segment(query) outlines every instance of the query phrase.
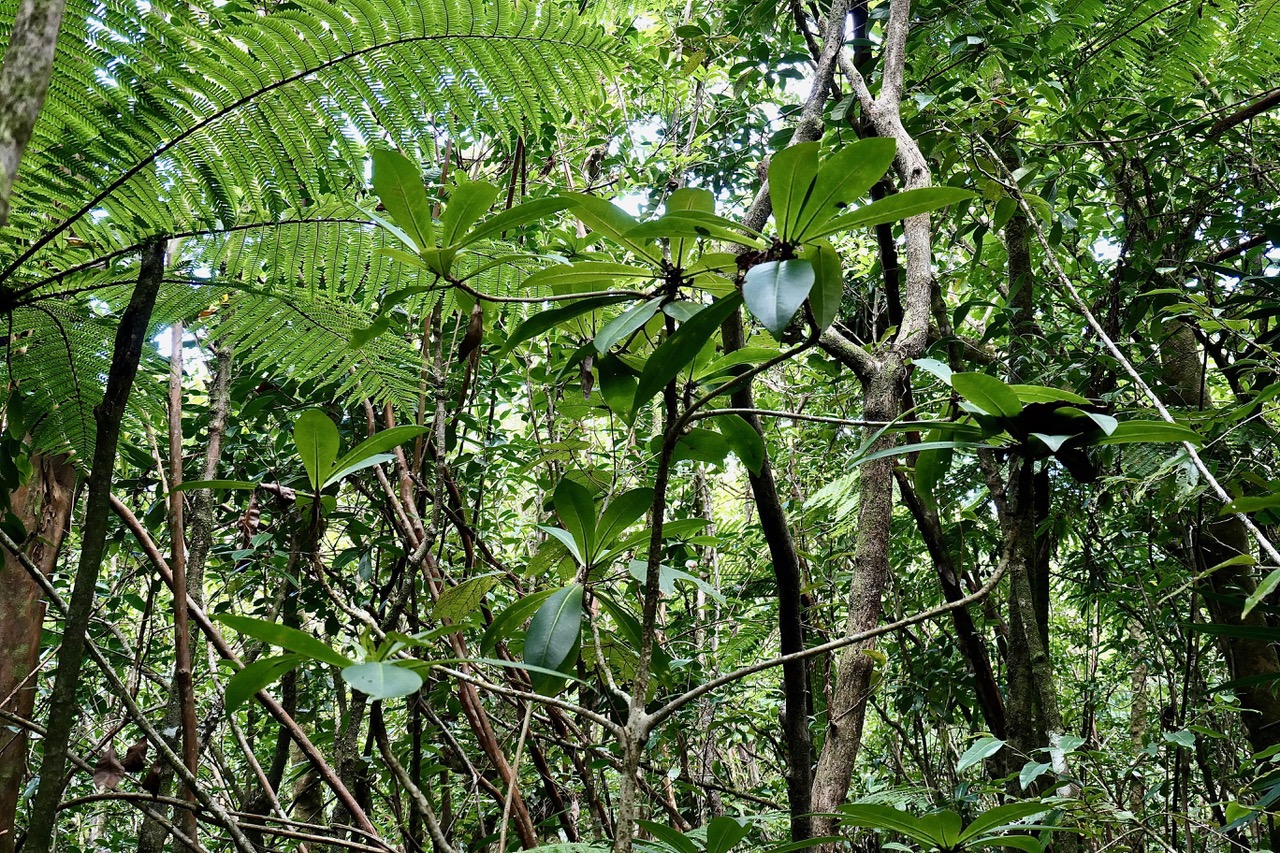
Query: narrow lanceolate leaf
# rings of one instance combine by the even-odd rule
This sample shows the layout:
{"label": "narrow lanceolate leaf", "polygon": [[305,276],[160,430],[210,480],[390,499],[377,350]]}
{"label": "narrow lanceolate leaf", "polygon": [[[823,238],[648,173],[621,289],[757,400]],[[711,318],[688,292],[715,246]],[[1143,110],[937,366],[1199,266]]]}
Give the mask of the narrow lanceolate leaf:
{"label": "narrow lanceolate leaf", "polygon": [[742,292],[747,307],[774,337],[779,339],[813,288],[815,281],[815,271],[811,261],[795,260],[766,262],[755,266],[746,275]]}
{"label": "narrow lanceolate leaf", "polygon": [[1111,433],[1093,443],[1100,445],[1136,443],[1175,443],[1188,442],[1198,447],[1204,441],[1199,434],[1185,426],[1161,421],[1125,421],[1119,423]]}
{"label": "narrow lanceolate leaf", "polygon": [[615,304],[628,298],[624,296],[593,297],[570,303],[559,308],[536,313],[520,324],[511,335],[497,354],[498,359],[504,358],[518,345],[561,324],[566,323],[582,315],[606,306]]}
{"label": "narrow lanceolate leaf", "polygon": [[259,692],[304,662],[306,658],[298,654],[285,654],[261,658],[247,665],[228,680],[224,697],[226,711],[230,712],[237,709]]}
{"label": "narrow lanceolate leaf", "polygon": [[[553,593],[542,605],[532,619],[526,638],[524,652],[524,663],[548,670],[558,671],[572,663],[580,642],[583,587],[579,584],[572,584]],[[534,689],[539,692],[551,692],[556,688],[555,679],[536,673],[530,673]]]}
{"label": "narrow lanceolate leaf", "polygon": [[418,251],[434,247],[432,233],[431,204],[426,194],[420,170],[413,162],[398,152],[387,149],[374,149],[372,153],[373,164],[372,179],[374,190],[395,223],[412,241]]}
{"label": "narrow lanceolate leaf", "polygon": [[526,225],[565,209],[569,203],[567,199],[557,198],[544,198],[532,200],[505,210],[487,219],[465,234],[458,242],[458,246],[466,246],[482,240],[499,237],[503,232]]}
{"label": "narrow lanceolate leaf", "polygon": [[701,349],[718,330],[720,326],[742,302],[742,296],[735,293],[718,300],[705,308],[677,329],[675,333],[653,352],[646,362],[638,383],[633,405],[633,412],[653,398],[665,385],[676,377],[696,356]]}
{"label": "narrow lanceolate leaf", "polygon": [[814,141],[791,146],[773,155],[768,170],[769,191],[780,239],[787,243],[796,240],[796,229],[801,219],[801,212],[812,192],[817,177],[820,145]]}
{"label": "narrow lanceolate leaf", "polygon": [[596,536],[598,551],[602,551],[612,546],[625,530],[642,517],[652,504],[654,496],[653,488],[641,487],[624,493],[614,498],[602,511],[597,527]]}
{"label": "narrow lanceolate leaf", "polygon": [[214,619],[242,634],[301,655],[308,658],[340,667],[350,666],[352,661],[315,637],[295,628],[264,620],[231,614],[219,614]]}
{"label": "narrow lanceolate leaf", "polygon": [[605,325],[594,338],[594,345],[597,352],[603,355],[617,343],[643,326],[654,316],[661,304],[663,297],[656,297],[648,301],[631,307]]}
{"label": "narrow lanceolate leaf", "polygon": [[312,488],[319,491],[331,470],[339,448],[339,437],[337,429],[332,420],[323,412],[317,409],[308,409],[299,417],[294,429],[294,440]]}
{"label": "narrow lanceolate leaf", "polygon": [[424,683],[421,675],[406,668],[390,663],[378,661],[349,666],[342,669],[342,677],[351,687],[364,693],[376,700],[395,698],[415,693]]}
{"label": "narrow lanceolate leaf", "polygon": [[807,235],[807,240],[854,229],[891,223],[949,206],[973,198],[975,194],[968,190],[952,187],[929,187],[901,192],[827,221]]}

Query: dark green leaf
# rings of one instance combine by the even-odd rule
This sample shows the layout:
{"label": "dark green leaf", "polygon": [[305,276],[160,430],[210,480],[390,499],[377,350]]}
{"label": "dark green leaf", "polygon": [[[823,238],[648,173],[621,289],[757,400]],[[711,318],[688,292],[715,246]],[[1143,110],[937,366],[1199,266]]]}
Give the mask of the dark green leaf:
{"label": "dark green leaf", "polygon": [[690,320],[680,326],[648,359],[639,380],[633,407],[633,412],[645,404],[680,373],[695,357],[717,331],[722,323],[741,303],[741,296],[735,293],[720,299],[705,308]]}
{"label": "dark green leaf", "polygon": [[434,247],[431,207],[418,167],[401,153],[387,149],[374,148],[371,153],[373,162],[372,177],[373,188],[391,218],[411,239],[418,251]]}
{"label": "dark green leaf", "polygon": [[332,420],[323,411],[316,409],[308,409],[302,413],[296,422],[293,435],[296,446],[308,476],[309,482],[313,490],[318,491],[332,469],[339,447],[339,436],[338,431]]}
{"label": "dark green leaf", "polygon": [[[545,669],[559,671],[572,661],[580,642],[583,587],[577,583],[554,592],[541,606],[533,618],[526,638],[523,658],[525,663]],[[534,672],[532,679],[534,690],[541,693],[554,691],[553,680]]]}
{"label": "dark green leaf", "polygon": [[815,282],[815,270],[809,260],[797,260],[765,262],[752,267],[746,275],[742,290],[743,298],[748,309],[776,339],[781,339],[783,333],[809,294]]}
{"label": "dark green leaf", "polygon": [[297,654],[286,654],[261,658],[249,664],[233,675],[227,682],[224,698],[226,712],[233,712],[259,692],[302,663],[306,658]]}
{"label": "dark green leaf", "polygon": [[315,660],[341,667],[351,666],[352,661],[315,637],[298,629],[259,619],[231,614],[219,614],[214,618],[219,622],[242,634]]}

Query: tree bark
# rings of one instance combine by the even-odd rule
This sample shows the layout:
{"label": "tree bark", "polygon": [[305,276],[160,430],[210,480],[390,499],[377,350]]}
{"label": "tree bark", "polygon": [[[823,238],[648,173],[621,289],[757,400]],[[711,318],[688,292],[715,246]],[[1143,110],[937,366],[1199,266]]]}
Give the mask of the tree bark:
{"label": "tree bark", "polygon": [[[44,610],[40,591],[18,559],[6,551],[0,570],[0,676],[0,708],[28,720],[34,712],[36,675]],[[65,455],[47,455],[36,452],[31,457],[32,472],[28,482],[10,495],[11,508],[28,532],[23,551],[47,578],[52,573],[67,531],[74,502],[75,470]],[[0,853],[14,853],[17,805],[26,775],[27,730],[5,727],[0,729]]]}
{"label": "tree bark", "polygon": [[100,568],[104,557],[109,521],[109,501],[121,425],[146,338],[150,319],[164,272],[166,239],[154,237],[143,245],[138,282],[119,324],[103,400],[95,409],[95,449],[87,485],[87,499],[81,532],[82,546],[58,658],[38,788],[34,799],[25,853],[48,853],[52,850],[57,808],[63,789],[65,768],[72,730],[79,713],[76,694]]}
{"label": "tree bark", "polygon": [[54,62],[57,41],[65,4],[64,0],[20,0],[0,73],[0,227],[8,222],[11,193],[22,155],[29,140],[47,92]]}

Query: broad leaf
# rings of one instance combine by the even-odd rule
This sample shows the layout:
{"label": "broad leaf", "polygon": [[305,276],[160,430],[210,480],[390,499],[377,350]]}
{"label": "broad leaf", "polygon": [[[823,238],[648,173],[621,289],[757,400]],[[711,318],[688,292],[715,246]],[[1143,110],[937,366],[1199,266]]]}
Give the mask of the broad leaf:
{"label": "broad leaf", "polygon": [[477,611],[489,592],[498,581],[498,575],[486,575],[468,579],[459,584],[445,589],[431,608],[432,619],[459,622]]}
{"label": "broad leaf", "polygon": [[409,695],[419,690],[424,683],[421,674],[392,663],[377,661],[349,666],[342,670],[342,678],[353,688],[367,695],[374,700],[381,700]]}
{"label": "broad leaf", "polygon": [[505,231],[520,227],[564,209],[570,204],[566,198],[544,198],[532,200],[505,210],[490,217],[462,237],[458,243],[460,247],[500,235]]}
{"label": "broad leaf", "polygon": [[728,853],[746,836],[750,829],[750,824],[728,816],[721,816],[713,819],[707,824],[705,853]]}
{"label": "broad leaf", "polygon": [[498,643],[514,635],[523,623],[531,617],[547,598],[553,594],[556,590],[546,590],[527,595],[513,603],[497,614],[482,636],[480,648],[482,654],[490,654]]}
{"label": "broad leaf", "polygon": [[505,358],[518,345],[557,326],[597,309],[626,300],[627,296],[597,296],[576,301],[555,309],[535,313],[519,325],[504,344],[497,354],[498,359]]}
{"label": "broad leaf", "polygon": [[963,397],[990,415],[1008,418],[1016,417],[1022,410],[1022,404],[1017,395],[1009,385],[988,374],[976,373],[957,373],[952,375],[951,380],[952,387]]}
{"label": "broad leaf", "polygon": [[446,247],[459,245],[466,231],[486,213],[501,192],[496,186],[482,181],[462,180],[451,191],[446,205],[440,219],[441,237],[441,244]]}
{"label": "broad leaf", "polygon": [[721,325],[741,303],[741,296],[736,293],[720,299],[705,308],[684,324],[649,356],[639,380],[633,406],[633,413],[651,399],[689,364],[717,331]]}
{"label": "broad leaf", "polygon": [[629,308],[604,326],[597,334],[594,340],[594,346],[598,354],[605,354],[618,342],[642,327],[656,314],[664,297],[660,296]]}
{"label": "broad leaf", "polygon": [[797,260],[765,262],[752,267],[746,275],[742,290],[743,298],[748,309],[776,339],[780,339],[796,313],[807,298],[815,282],[815,270],[809,260]]}
{"label": "broad leaf", "polygon": [[956,768],[957,773],[962,772],[972,766],[994,755],[1005,746],[1005,741],[994,737],[982,737],[969,747],[961,756],[957,763]]}
{"label": "broad leaf", "polygon": [[1097,440],[1094,444],[1103,445],[1138,443],[1177,443],[1188,442],[1198,447],[1204,441],[1199,434],[1184,426],[1163,421],[1125,421],[1119,423],[1112,433]]}
{"label": "broad leaf", "polygon": [[796,230],[801,220],[801,213],[813,190],[818,173],[820,144],[814,141],[790,146],[772,155],[768,170],[769,191],[780,239],[784,242],[797,242]]}
{"label": "broad leaf", "polygon": [[339,436],[338,431],[332,420],[323,412],[317,409],[308,409],[302,413],[296,422],[293,435],[294,441],[308,476],[309,482],[313,490],[319,491],[332,469],[339,447]]}
{"label": "broad leaf", "polygon": [[929,187],[900,192],[828,221],[807,236],[811,239],[854,229],[891,223],[935,210],[973,198],[974,192],[952,187]]}
{"label": "broad leaf", "polygon": [[304,662],[306,658],[298,654],[285,654],[260,658],[247,665],[233,675],[227,682],[224,695],[225,710],[232,713],[259,692]]}
{"label": "broad leaf", "polygon": [[373,188],[393,221],[410,238],[416,249],[420,251],[434,247],[431,207],[418,167],[406,157],[398,152],[387,149],[375,148],[371,153],[373,162],[372,177]]}
{"label": "broad leaf", "polygon": [[242,634],[301,655],[308,658],[340,667],[351,666],[352,661],[315,637],[300,630],[277,623],[250,617],[228,614],[219,614],[214,618],[219,622]]}
{"label": "broad leaf", "polygon": [[714,423],[727,440],[730,447],[748,470],[755,474],[760,474],[765,458],[765,446],[762,436],[742,416],[735,414],[714,417]]}
{"label": "broad leaf", "polygon": [[556,511],[565,529],[571,533],[578,547],[578,552],[588,560],[593,554],[596,537],[596,516],[594,500],[591,494],[583,485],[568,477],[563,477],[557,485],[552,498]]}
{"label": "broad leaf", "polygon": [[[527,664],[545,669],[558,671],[570,664],[580,643],[583,587],[578,584],[573,584],[554,592],[541,606],[533,618],[526,636],[523,659]],[[558,688],[553,679],[538,673],[532,673],[531,678],[534,690],[540,693],[552,693]]]}
{"label": "broad leaf", "polygon": [[596,540],[600,551],[610,547],[625,530],[645,514],[653,503],[654,495],[653,488],[641,487],[621,494],[612,500],[602,511],[597,528]]}
{"label": "broad leaf", "polygon": [[357,445],[334,464],[325,478],[323,486],[328,486],[353,472],[369,465],[388,460],[379,458],[388,451],[412,439],[430,432],[429,428],[412,425],[403,425],[380,431]]}
{"label": "broad leaf", "polygon": [[803,255],[813,267],[815,282],[809,296],[810,303],[818,329],[824,331],[831,326],[839,314],[844,292],[844,279],[840,256],[827,240],[806,246]]}
{"label": "broad leaf", "polygon": [[869,138],[845,146],[827,157],[820,165],[812,194],[804,206],[794,237],[797,241],[805,239],[807,231],[825,223],[851,203],[864,195],[882,177],[892,164],[897,145],[893,139]]}

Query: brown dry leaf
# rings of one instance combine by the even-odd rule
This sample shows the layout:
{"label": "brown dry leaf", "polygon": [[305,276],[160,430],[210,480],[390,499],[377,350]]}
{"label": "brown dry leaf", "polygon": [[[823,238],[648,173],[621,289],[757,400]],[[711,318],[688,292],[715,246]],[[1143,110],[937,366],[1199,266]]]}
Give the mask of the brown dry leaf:
{"label": "brown dry leaf", "polygon": [[150,743],[143,737],[128,749],[122,763],[124,770],[129,773],[139,773],[147,767],[146,759]]}
{"label": "brown dry leaf", "polygon": [[125,774],[125,770],[113,747],[109,745],[102,754],[94,768],[93,778],[95,785],[104,790],[113,790],[119,785]]}

